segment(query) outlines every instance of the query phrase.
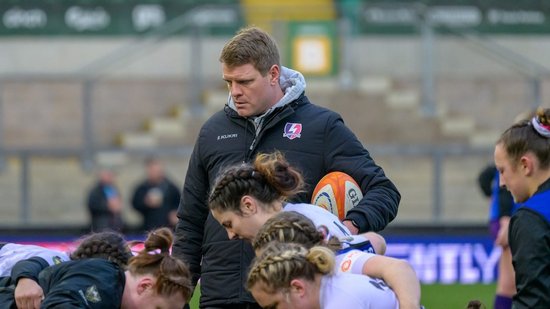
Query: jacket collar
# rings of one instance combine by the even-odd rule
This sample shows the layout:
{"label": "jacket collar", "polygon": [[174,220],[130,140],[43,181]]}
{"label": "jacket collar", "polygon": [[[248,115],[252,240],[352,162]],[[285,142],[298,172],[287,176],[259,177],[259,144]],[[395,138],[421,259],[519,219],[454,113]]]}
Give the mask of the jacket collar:
{"label": "jacket collar", "polygon": [[[284,93],[284,96],[274,105],[261,115],[252,118],[262,118],[273,112],[277,108],[284,106],[298,99],[305,90],[306,86],[305,78],[300,72],[281,66],[280,86]],[[237,111],[233,100],[230,94],[228,94],[228,100],[226,105],[230,107],[231,109]]]}

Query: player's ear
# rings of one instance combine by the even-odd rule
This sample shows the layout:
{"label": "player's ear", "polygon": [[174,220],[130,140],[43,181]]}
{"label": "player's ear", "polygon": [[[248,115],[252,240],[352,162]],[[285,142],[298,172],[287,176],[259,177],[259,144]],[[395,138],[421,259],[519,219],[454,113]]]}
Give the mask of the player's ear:
{"label": "player's ear", "polygon": [[140,295],[149,289],[153,287],[154,283],[152,279],[152,278],[145,276],[147,277],[143,277],[138,281],[137,290],[138,295]]}
{"label": "player's ear", "polygon": [[306,294],[306,287],[304,283],[304,282],[298,279],[293,279],[290,283],[290,292],[302,297]]}
{"label": "player's ear", "polygon": [[529,154],[525,154],[520,158],[519,163],[519,167],[523,172],[524,176],[529,176],[533,174],[534,170],[534,160],[533,156]]}
{"label": "player's ear", "polygon": [[256,213],[257,211],[257,207],[258,207],[255,199],[248,195],[244,195],[241,199],[240,208],[243,215],[251,215]]}

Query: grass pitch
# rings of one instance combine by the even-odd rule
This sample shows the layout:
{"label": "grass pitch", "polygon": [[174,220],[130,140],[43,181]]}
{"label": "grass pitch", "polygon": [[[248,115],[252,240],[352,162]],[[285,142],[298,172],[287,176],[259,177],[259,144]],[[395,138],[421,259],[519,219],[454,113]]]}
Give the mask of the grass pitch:
{"label": "grass pitch", "polygon": [[[493,301],[496,285],[494,284],[482,284],[460,285],[459,284],[447,285],[433,284],[435,285],[422,285],[421,291],[422,293],[421,303],[428,309],[460,309],[465,308],[469,301],[475,299],[479,300],[488,308],[492,308]],[[199,308],[198,304],[200,293],[198,287],[190,303],[190,308],[195,309]]]}

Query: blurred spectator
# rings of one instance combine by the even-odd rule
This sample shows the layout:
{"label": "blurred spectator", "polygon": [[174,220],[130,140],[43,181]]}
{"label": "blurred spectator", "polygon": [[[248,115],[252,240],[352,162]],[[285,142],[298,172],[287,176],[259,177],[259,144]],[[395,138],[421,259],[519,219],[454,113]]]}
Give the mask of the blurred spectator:
{"label": "blurred spectator", "polygon": [[499,264],[496,293],[494,301],[494,309],[510,309],[512,306],[512,298],[516,293],[515,278],[515,274],[512,262],[512,256],[510,248],[508,244],[508,231],[510,219],[515,208],[513,198],[509,191],[499,185],[499,175],[496,167],[493,163],[483,169],[478,178],[479,185],[485,196],[491,198],[489,217],[489,228],[491,236],[495,243],[502,248],[502,253],[499,260]]}
{"label": "blurred spectator", "polygon": [[107,230],[121,231],[123,227],[122,212],[123,205],[120,193],[115,183],[115,176],[112,170],[104,168],[99,171],[98,177],[98,181],[90,191],[88,195],[87,206],[91,216],[91,230],[94,232],[99,232]]}
{"label": "blurred spectator", "polygon": [[146,179],[136,186],[131,202],[133,208],[140,212],[143,217],[143,222],[142,229],[146,231],[161,227],[174,227],[178,221],[177,214],[180,198],[180,192],[177,186],[166,176],[162,162],[156,158],[148,158],[145,163],[146,173]]}

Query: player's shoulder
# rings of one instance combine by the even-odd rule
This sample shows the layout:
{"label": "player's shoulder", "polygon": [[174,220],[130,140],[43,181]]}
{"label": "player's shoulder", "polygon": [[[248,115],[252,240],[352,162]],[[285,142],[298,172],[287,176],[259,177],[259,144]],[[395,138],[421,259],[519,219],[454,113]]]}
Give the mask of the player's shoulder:
{"label": "player's shoulder", "polygon": [[368,297],[369,291],[369,281],[370,277],[363,275],[344,273],[339,273],[332,275],[323,277],[321,282],[322,288],[322,293],[324,296],[326,307],[330,307],[327,302],[334,304],[341,304],[356,305],[363,304],[363,298]]}

